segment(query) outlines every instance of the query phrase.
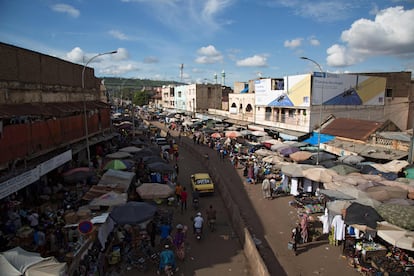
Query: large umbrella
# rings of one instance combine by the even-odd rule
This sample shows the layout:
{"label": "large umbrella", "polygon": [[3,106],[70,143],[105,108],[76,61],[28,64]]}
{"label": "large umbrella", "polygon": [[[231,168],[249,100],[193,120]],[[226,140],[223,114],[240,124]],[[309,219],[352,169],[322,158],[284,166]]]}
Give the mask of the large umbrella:
{"label": "large umbrella", "polygon": [[152,155],[150,156],[146,156],[142,158],[142,159],[145,164],[149,164],[159,162],[167,163],[168,162],[161,157],[157,155]]}
{"label": "large umbrella", "polygon": [[350,225],[354,224],[363,225],[367,226],[373,229],[377,229],[377,222],[383,221],[384,220],[381,216],[373,207],[365,205],[355,202],[354,202],[346,209],[344,221],[346,225]]}
{"label": "large umbrella", "polygon": [[84,180],[95,175],[96,173],[94,169],[86,167],[77,167],[79,168],[74,168],[67,171],[62,174],[64,182],[67,183],[72,184],[83,181]]}
{"label": "large umbrella", "polygon": [[256,155],[261,156],[265,156],[274,155],[275,153],[269,150],[265,149],[261,149],[257,150],[253,153]]}
{"label": "large umbrella", "polygon": [[133,146],[127,146],[129,147],[125,147],[118,150],[121,152],[134,153],[138,152],[142,150],[142,148],[140,148]]}
{"label": "large umbrella", "polygon": [[277,164],[283,161],[283,158],[277,155],[270,155],[265,157],[261,160],[264,162],[272,164]]}
{"label": "large umbrella", "polygon": [[238,131],[225,131],[225,137],[232,138],[234,138],[242,136],[242,134]]}
{"label": "large umbrella", "polygon": [[408,231],[404,229],[385,221],[378,225],[377,231],[377,235],[385,241],[390,244],[396,247],[410,251],[414,251],[414,231]]}
{"label": "large umbrella", "polygon": [[153,217],[157,209],[156,207],[148,203],[144,202],[139,202],[131,201],[121,205],[115,206],[112,210],[109,215],[114,221],[116,223],[120,225],[130,224],[132,225],[139,224],[143,222],[147,221]]}
{"label": "large umbrella", "polygon": [[304,170],[303,171],[302,173],[304,177],[313,181],[325,183],[326,182],[331,182],[332,180],[333,175],[336,175],[336,173],[325,168],[315,167],[313,168],[312,168]]}
{"label": "large umbrella", "polygon": [[291,146],[284,148],[283,148],[277,151],[280,153],[280,154],[286,157],[293,153],[297,152],[298,150],[299,152],[299,148],[293,147],[289,147]]}
{"label": "large umbrella", "polygon": [[304,165],[292,163],[291,164],[283,166],[281,168],[282,173],[288,176],[293,177],[303,177],[303,170],[314,167],[310,165]]}
{"label": "large umbrella", "polygon": [[109,161],[109,162],[105,164],[104,169],[105,170],[113,169],[114,170],[124,170],[132,168],[133,164],[133,162],[131,161],[116,159],[112,160]]}
{"label": "large umbrella", "polygon": [[404,229],[414,231],[414,206],[409,206],[393,204],[382,204],[376,208],[379,214],[387,221]]}
{"label": "large umbrella", "polygon": [[261,137],[266,136],[268,136],[268,133],[264,131],[252,131],[252,132],[251,134],[255,136]]}
{"label": "large umbrella", "polygon": [[360,171],[356,168],[349,165],[343,164],[339,164],[334,166],[330,168],[328,168],[334,171],[340,175],[346,175],[350,173],[358,172]]}
{"label": "large umbrella", "polygon": [[213,138],[221,138],[222,137],[221,133],[215,132],[216,133],[212,133],[210,136]]}
{"label": "large umbrella", "polygon": [[137,186],[136,191],[142,199],[158,199],[167,198],[173,195],[174,193],[174,189],[167,184],[153,183],[143,183],[138,188]]}
{"label": "large umbrella", "polygon": [[241,130],[240,132],[243,136],[252,135],[252,131],[251,130],[243,129],[245,130]]}
{"label": "large umbrella", "polygon": [[309,159],[311,156],[313,154],[307,151],[297,151],[295,152],[290,154],[289,157],[292,160],[297,162],[299,161],[303,161]]}
{"label": "large umbrella", "polygon": [[147,168],[152,171],[155,172],[174,172],[174,169],[170,164],[161,162],[154,162],[156,163],[147,164]]}
{"label": "large umbrella", "polygon": [[347,156],[342,156],[338,158],[338,162],[339,161],[343,163],[351,165],[355,165],[365,160],[365,158],[361,156],[355,155],[345,155]]}
{"label": "large umbrella", "polygon": [[114,153],[108,154],[104,157],[106,158],[115,159],[123,159],[130,158],[133,156],[129,153],[127,152],[123,152],[119,151]]}

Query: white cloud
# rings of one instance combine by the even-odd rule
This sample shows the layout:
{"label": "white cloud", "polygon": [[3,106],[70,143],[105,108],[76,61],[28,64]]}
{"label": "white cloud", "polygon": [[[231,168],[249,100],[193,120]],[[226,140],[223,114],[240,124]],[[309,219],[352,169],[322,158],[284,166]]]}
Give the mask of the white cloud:
{"label": "white cloud", "polygon": [[242,67],[267,67],[267,57],[263,55],[254,55],[254,56],[243,59],[236,62],[236,65]]}
{"label": "white cloud", "polygon": [[94,63],[104,63],[112,59],[115,60],[120,61],[128,59],[128,52],[123,48],[119,48],[115,54],[106,54],[108,55],[96,56],[100,53],[86,53],[79,47],[75,47],[69,52],[64,55],[64,59],[68,60],[75,63],[84,64],[87,62]]}
{"label": "white cloud", "polygon": [[297,47],[301,46],[303,38],[295,38],[297,39],[287,40],[285,41],[284,44],[285,47],[293,49],[293,48],[297,48]]}
{"label": "white cloud", "polygon": [[80,13],[80,11],[69,5],[65,4],[56,4],[52,6],[51,9],[57,12],[65,13],[72,17],[76,18],[79,17]]}
{"label": "white cloud", "polygon": [[202,14],[206,17],[210,17],[209,18],[213,16],[217,13],[221,11],[221,12],[234,1],[230,0],[209,0],[205,3]]}
{"label": "white cloud", "polygon": [[195,60],[196,63],[207,64],[211,64],[223,61],[223,57],[221,53],[212,45],[209,45],[205,47],[201,47],[201,48],[197,50],[197,54],[199,55]]}
{"label": "white cloud", "polygon": [[122,40],[130,40],[130,38],[128,38],[128,36],[121,32],[117,30],[110,30],[109,33],[111,36],[117,39]]}
{"label": "white cloud", "polygon": [[309,43],[313,46],[318,46],[320,45],[320,41],[317,39],[312,37],[312,38],[309,39]]}
{"label": "white cloud", "polygon": [[127,49],[123,48],[118,48],[117,51],[117,53],[113,55],[112,56],[113,59],[119,61],[128,60],[129,58],[129,53]]}
{"label": "white cloud", "polygon": [[82,49],[78,47],[74,47],[70,52],[66,54],[66,57],[69,61],[77,63],[83,63],[84,61],[84,57],[85,55]]}
{"label": "white cloud", "polygon": [[114,65],[108,66],[104,68],[99,70],[100,75],[101,74],[110,75],[121,75],[126,74],[132,72],[139,71],[139,66],[133,63],[124,63],[126,64]]}
{"label": "white cloud", "polygon": [[330,47],[327,51],[328,55],[327,62],[329,66],[346,66],[355,64],[373,56],[378,56],[382,55],[399,57],[401,58],[414,55],[414,23],[414,9],[406,10],[400,6],[386,9],[379,11],[374,20],[360,19],[354,22],[350,29],[342,32],[341,39],[344,43],[343,45],[336,44]]}

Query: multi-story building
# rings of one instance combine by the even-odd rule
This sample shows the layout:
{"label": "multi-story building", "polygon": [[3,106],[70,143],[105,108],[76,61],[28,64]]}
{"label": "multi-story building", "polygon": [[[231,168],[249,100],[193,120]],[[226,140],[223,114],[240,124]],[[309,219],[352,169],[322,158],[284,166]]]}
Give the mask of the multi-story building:
{"label": "multi-story building", "polygon": [[[255,80],[254,90],[255,96],[255,123],[275,129],[281,133],[294,131],[300,133],[309,133],[321,126],[331,117],[360,119],[361,118],[374,121],[380,121],[391,120],[402,130],[409,128],[412,103],[412,89],[411,80],[405,80],[405,90],[399,89],[397,94],[390,98],[389,94],[392,89],[387,82],[388,78],[384,77],[365,74],[337,74],[315,73],[278,78],[271,78]],[[400,73],[405,76],[406,72]]]}
{"label": "multi-story building", "polygon": [[111,131],[110,107],[105,101],[105,91],[99,79],[95,77],[93,68],[72,63],[47,55],[6,44],[0,43],[0,104],[0,199],[34,182],[38,181],[48,173],[69,161],[75,160],[80,164],[88,164],[97,144],[113,137]]}

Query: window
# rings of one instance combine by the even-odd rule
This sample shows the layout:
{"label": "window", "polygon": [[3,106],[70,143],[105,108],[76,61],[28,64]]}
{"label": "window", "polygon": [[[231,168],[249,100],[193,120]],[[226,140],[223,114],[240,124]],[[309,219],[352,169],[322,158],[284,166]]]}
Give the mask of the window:
{"label": "window", "polygon": [[181,91],[178,92],[178,97],[181,98]]}

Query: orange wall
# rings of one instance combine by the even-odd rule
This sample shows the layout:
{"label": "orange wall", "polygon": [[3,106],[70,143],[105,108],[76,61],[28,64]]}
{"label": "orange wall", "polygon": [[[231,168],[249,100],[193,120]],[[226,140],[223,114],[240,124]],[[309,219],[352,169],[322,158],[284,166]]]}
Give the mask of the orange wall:
{"label": "orange wall", "polygon": [[[4,126],[0,141],[0,164],[4,164],[12,160],[21,159],[44,152],[48,150],[59,148],[61,146],[73,143],[85,137],[85,131],[84,116],[82,115],[67,117],[59,119],[43,121],[37,121],[24,124],[10,125]],[[88,131],[90,136],[110,128],[110,110],[100,110],[101,115],[95,114],[88,118]],[[99,117],[101,121],[101,129],[99,129]]]}

